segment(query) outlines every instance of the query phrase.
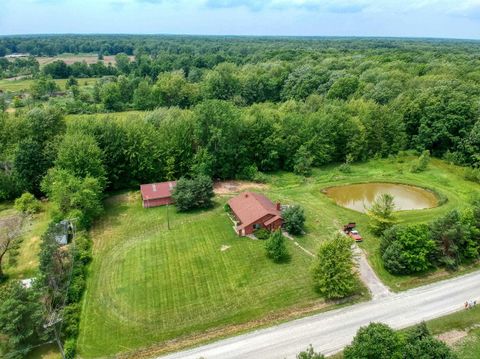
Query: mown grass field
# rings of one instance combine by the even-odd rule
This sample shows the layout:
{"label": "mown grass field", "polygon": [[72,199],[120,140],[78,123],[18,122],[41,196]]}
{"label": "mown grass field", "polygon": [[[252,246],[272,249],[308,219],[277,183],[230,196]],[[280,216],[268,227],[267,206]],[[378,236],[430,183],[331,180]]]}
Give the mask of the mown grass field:
{"label": "mown grass field", "polygon": [[[15,92],[13,93],[22,92],[28,92],[30,88],[34,81],[33,79],[21,79],[17,80],[1,79],[0,82],[0,90],[6,92]],[[94,84],[97,79],[95,78],[82,78],[77,80],[80,87],[85,86],[90,86]],[[68,79],[55,79],[55,81],[61,90],[65,90],[65,86]]]}
{"label": "mown grass field", "polygon": [[142,209],[138,191],[110,198],[106,205],[106,214],[93,230],[94,256],[82,316],[79,352],[82,357],[89,358],[111,355],[118,352],[131,350],[188,334],[201,333],[213,328],[242,323],[260,318],[282,309],[294,306],[309,306],[322,301],[314,291],[310,283],[309,269],[312,259],[289,242],[288,246],[292,257],[289,263],[275,264],[265,257],[264,242],[237,237],[220,201],[214,209],[190,214],[178,214],[170,207],[170,218],[171,230],[167,229],[167,207]]}
{"label": "mown grass field", "polygon": [[[222,206],[227,197],[217,197],[217,206],[211,210],[187,214],[177,214],[172,206],[169,213],[172,230],[167,230],[167,208],[142,209],[138,190],[110,198],[106,204],[106,213],[92,231],[94,243],[94,260],[91,266],[79,340],[79,354],[85,358],[105,356],[207,331],[265,318],[273,313],[293,307],[304,307],[321,302],[311,286],[309,270],[312,259],[289,241],[288,243],[292,258],[290,264],[276,265],[265,258],[263,242],[236,237]],[[348,221],[356,221],[365,239],[361,246],[366,250],[369,260],[383,281],[398,291],[458,274],[439,270],[419,277],[409,276],[400,277],[389,275],[383,268],[377,252],[379,240],[368,232],[366,215],[340,207],[322,193],[322,189],[334,185],[369,181],[400,182],[430,188],[449,200],[440,206],[432,209],[398,212],[400,223],[415,223],[429,221],[454,208],[461,208],[480,190],[480,186],[463,180],[461,174],[461,169],[434,159],[426,172],[412,174],[409,169],[411,158],[379,160],[352,166],[352,172],[347,174],[340,172],[333,166],[317,169],[311,178],[305,179],[290,173],[269,174],[265,193],[273,200],[288,204],[301,204],[306,210],[307,220],[306,224],[307,234],[297,238],[298,243],[314,253],[319,244]],[[222,246],[230,247],[222,252]]]}

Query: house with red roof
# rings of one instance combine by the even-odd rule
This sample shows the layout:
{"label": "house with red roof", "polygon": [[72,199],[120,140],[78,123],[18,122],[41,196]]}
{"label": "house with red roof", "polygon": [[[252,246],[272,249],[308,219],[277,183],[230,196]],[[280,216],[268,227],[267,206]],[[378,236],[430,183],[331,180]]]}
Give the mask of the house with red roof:
{"label": "house with red roof", "polygon": [[275,204],[262,194],[251,192],[244,192],[229,200],[228,204],[235,218],[236,224],[235,229],[238,235],[243,236],[251,234],[257,229],[264,228],[271,231],[281,228],[283,221],[281,214],[280,202]]}
{"label": "house with red roof", "polygon": [[176,181],[167,181],[169,182],[164,182],[148,184],[142,184],[140,187],[143,203],[144,208],[156,207],[173,203],[172,192],[173,189],[176,185]]}

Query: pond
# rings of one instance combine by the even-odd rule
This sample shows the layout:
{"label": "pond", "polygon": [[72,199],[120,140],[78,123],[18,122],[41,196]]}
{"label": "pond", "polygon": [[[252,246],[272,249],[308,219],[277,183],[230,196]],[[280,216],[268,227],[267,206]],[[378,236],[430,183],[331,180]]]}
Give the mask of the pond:
{"label": "pond", "polygon": [[387,193],[392,195],[396,206],[395,210],[408,210],[432,208],[438,206],[438,200],[434,193],[419,187],[414,186],[390,183],[364,183],[360,184],[355,184],[332,187],[328,188],[324,191],[328,197],[332,198],[338,205],[360,212],[365,213],[367,208],[371,206],[376,197],[382,194]]}

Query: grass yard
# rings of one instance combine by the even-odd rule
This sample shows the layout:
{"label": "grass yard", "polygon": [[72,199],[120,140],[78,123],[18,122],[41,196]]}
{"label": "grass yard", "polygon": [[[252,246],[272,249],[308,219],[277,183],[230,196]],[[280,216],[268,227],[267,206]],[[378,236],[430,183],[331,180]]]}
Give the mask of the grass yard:
{"label": "grass yard", "polygon": [[[253,323],[251,327],[268,324],[268,318],[277,313],[295,308],[316,307],[322,302],[312,289],[309,270],[312,258],[288,241],[292,259],[290,263],[278,265],[266,259],[262,242],[236,236],[222,207],[228,196],[217,196],[217,206],[212,210],[180,215],[170,208],[171,231],[166,230],[167,208],[142,209],[138,191],[112,197],[106,202],[106,213],[93,229],[94,257],[87,286],[79,340],[79,353],[84,358],[108,356],[120,352],[126,352],[158,343],[165,348],[176,337],[186,338],[216,331],[209,339],[234,333],[227,329],[242,323]],[[356,221],[364,238],[362,246],[366,251],[370,262],[383,281],[395,290],[402,290],[465,272],[471,268],[462,268],[457,274],[439,270],[420,276],[392,276],[383,269],[378,253],[379,240],[368,232],[366,215],[338,206],[321,191],[326,187],[357,182],[398,182],[430,188],[448,200],[440,206],[432,209],[398,212],[400,223],[414,223],[430,221],[454,208],[462,208],[475,193],[479,193],[480,186],[462,179],[462,169],[434,159],[426,172],[413,174],[409,170],[411,157],[397,159],[379,160],[353,165],[351,173],[345,174],[333,166],[316,169],[312,177],[305,179],[290,173],[269,174],[265,192],[272,200],[288,204],[301,204],[305,209],[307,234],[297,238],[298,243],[314,253],[319,244],[348,221]]]}
{"label": "grass yard", "polygon": [[[6,92],[15,92],[13,93],[22,92],[28,92],[30,88],[34,81],[33,79],[21,79],[17,80],[1,79],[0,82],[0,90]],[[94,84],[97,78],[79,78],[78,81],[80,87],[85,86],[90,86]],[[55,81],[61,90],[65,90],[65,86],[68,79],[55,79]]]}
{"label": "grass yard", "polygon": [[276,311],[293,306],[310,306],[321,301],[313,290],[310,282],[309,269],[312,259],[289,242],[288,246],[292,257],[290,263],[276,265],[265,257],[264,242],[237,237],[233,230],[232,225],[220,203],[212,210],[189,214],[178,214],[170,207],[171,230],[167,231],[167,207],[143,209],[137,191],[111,198],[107,203],[106,214],[93,230],[94,256],[82,316],[79,352],[82,357],[87,358],[106,356],[119,352],[132,350],[181,336],[204,332],[213,328],[248,322],[271,314]]}
{"label": "grass yard", "polygon": [[[38,267],[38,256],[40,248],[40,236],[46,231],[50,218],[50,205],[47,203],[42,203],[40,212],[36,214],[27,222],[24,234],[22,235],[22,239],[19,250],[19,254],[16,258],[16,263],[11,264],[8,255],[4,260],[4,266],[5,272],[11,279],[23,279],[32,277],[35,273]],[[2,217],[6,217],[18,214],[11,203],[0,204],[0,221]]]}
{"label": "grass yard", "polygon": [[291,173],[282,173],[269,176],[270,188],[267,192],[271,198],[287,204],[300,204],[305,208],[307,219],[306,224],[307,234],[298,238],[298,242],[314,253],[319,243],[344,224],[352,221],[356,222],[364,239],[360,246],[366,251],[369,261],[383,282],[396,291],[410,288],[463,273],[477,266],[463,267],[458,272],[450,273],[443,270],[438,270],[418,276],[394,276],[388,273],[383,267],[381,258],[378,250],[380,240],[368,232],[368,217],[364,214],[336,205],[333,201],[320,191],[324,188],[337,185],[366,182],[395,182],[415,185],[431,189],[448,200],[437,208],[397,212],[397,216],[400,223],[415,223],[428,222],[455,208],[462,209],[472,197],[480,194],[480,185],[464,180],[462,176],[463,169],[438,160],[432,160],[427,170],[420,173],[411,173],[409,169],[412,158],[406,157],[397,159],[378,160],[352,165],[352,173],[345,174],[330,166],[314,170],[313,176],[305,180]]}

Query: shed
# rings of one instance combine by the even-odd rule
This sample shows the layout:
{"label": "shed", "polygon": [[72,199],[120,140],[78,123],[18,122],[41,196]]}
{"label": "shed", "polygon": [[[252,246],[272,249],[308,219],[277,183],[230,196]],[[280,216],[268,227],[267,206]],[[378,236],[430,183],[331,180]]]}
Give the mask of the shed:
{"label": "shed", "polygon": [[164,182],[148,184],[142,184],[140,187],[143,203],[144,208],[156,207],[173,203],[172,193],[173,189],[176,185],[176,181],[167,181],[169,182]]}

